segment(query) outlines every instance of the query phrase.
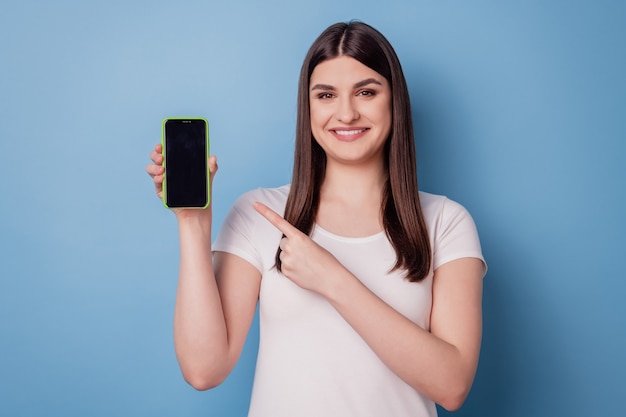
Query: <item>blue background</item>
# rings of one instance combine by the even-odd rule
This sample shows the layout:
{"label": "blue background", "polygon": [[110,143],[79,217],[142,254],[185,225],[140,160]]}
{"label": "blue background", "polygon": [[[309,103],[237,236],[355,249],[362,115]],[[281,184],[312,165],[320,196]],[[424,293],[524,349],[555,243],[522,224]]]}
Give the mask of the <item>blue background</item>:
{"label": "blue background", "polygon": [[209,118],[213,152],[219,156],[220,169],[214,185],[215,223],[218,227],[235,198],[250,188],[286,184],[290,179],[294,137],[296,84],[299,68],[310,43],[330,23],[357,18],[376,26],[389,38],[400,56],[411,91],[419,157],[420,186],[423,190],[446,195],[464,204],[475,217],[490,269],[485,281],[483,349],[475,384],[458,416],[592,416],[620,414],[626,381],[626,282],[624,278],[626,190],[626,6],[624,1],[334,1],[101,1],[2,1],[0,22],[0,416],[245,416],[259,333],[253,328],[239,365],[223,385],[209,392],[197,392],[185,384],[177,367],[172,340],[172,318],[177,275],[178,247],[175,218],[157,200],[145,168],[150,150],[160,139],[160,122],[167,115],[200,115]]}

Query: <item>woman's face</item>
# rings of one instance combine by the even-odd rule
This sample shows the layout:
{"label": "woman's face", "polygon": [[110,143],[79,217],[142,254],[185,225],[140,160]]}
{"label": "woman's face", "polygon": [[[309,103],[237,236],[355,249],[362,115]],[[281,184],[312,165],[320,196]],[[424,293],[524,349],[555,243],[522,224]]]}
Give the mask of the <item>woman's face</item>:
{"label": "woman's face", "polygon": [[328,163],[337,162],[354,165],[382,160],[384,145],[389,136],[392,122],[391,101],[391,89],[386,79],[378,73],[351,57],[341,56],[323,62],[317,65],[311,75],[309,91],[311,127],[314,138],[325,151]]}

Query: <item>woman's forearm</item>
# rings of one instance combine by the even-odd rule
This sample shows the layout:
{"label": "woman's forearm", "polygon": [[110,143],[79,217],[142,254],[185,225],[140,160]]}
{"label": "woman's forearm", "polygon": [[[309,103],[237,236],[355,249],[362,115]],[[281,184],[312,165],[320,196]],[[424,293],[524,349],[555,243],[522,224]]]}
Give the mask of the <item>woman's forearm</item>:
{"label": "woman's forearm", "polygon": [[217,385],[225,378],[228,372],[226,365],[228,354],[228,340],[223,310],[213,268],[211,249],[211,231],[210,222],[204,221],[199,217],[179,219],[180,255],[180,265],[174,322],[174,338],[177,357],[185,379],[197,389],[207,389]]}
{"label": "woman's forearm", "polygon": [[[453,312],[445,311],[445,323],[438,319],[437,328],[447,328],[438,335],[423,329],[399,313],[374,294],[346,270],[345,275],[336,281],[337,286],[329,291],[326,295],[332,305],[357,332],[386,365],[397,375],[414,388],[449,410],[458,409],[463,402],[472,384],[476,368],[481,335],[480,305],[478,297],[479,289],[474,290],[476,301],[469,303]],[[471,277],[456,277],[466,281],[467,288],[471,287],[470,281],[479,282],[478,269],[473,270],[469,266]],[[453,327],[464,327],[463,332],[457,332]],[[441,312],[434,311],[435,315],[444,316]],[[466,296],[470,298],[470,290]],[[457,323],[449,323],[458,319]]]}

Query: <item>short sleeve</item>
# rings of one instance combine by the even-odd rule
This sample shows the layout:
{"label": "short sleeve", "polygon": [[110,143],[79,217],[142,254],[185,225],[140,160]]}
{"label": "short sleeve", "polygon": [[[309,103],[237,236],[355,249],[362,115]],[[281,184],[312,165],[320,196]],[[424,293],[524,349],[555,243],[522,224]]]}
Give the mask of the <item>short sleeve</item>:
{"label": "short sleeve", "polygon": [[238,198],[227,215],[212,247],[213,252],[219,251],[234,254],[248,262],[263,273],[273,267],[275,260],[275,254],[283,234],[253,208],[254,201],[260,201],[278,213],[283,213],[290,186],[286,185],[278,188],[260,188],[249,191]]}
{"label": "short sleeve", "polygon": [[252,204],[253,202],[249,194],[245,194],[238,198],[231,208],[224,221],[215,241],[212,246],[212,252],[218,251],[230,253],[238,256],[250,263],[260,271],[263,271],[262,259],[257,246],[254,241],[254,233],[256,213],[253,213]]}
{"label": "short sleeve", "polygon": [[433,270],[448,262],[462,258],[471,257],[480,259],[484,263],[486,273],[486,263],[482,253],[480,241],[475,223],[471,215],[461,204],[444,197],[439,214],[435,229],[435,234],[433,240]]}

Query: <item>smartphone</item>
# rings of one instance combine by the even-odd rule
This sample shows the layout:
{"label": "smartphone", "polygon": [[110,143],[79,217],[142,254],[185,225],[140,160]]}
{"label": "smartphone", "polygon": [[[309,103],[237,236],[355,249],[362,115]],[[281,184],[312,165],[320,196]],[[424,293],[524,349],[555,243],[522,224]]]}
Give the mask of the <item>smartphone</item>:
{"label": "smartphone", "polygon": [[209,158],[209,145],[208,122],[203,118],[165,118],[162,123],[162,149],[164,160],[163,204],[168,208],[206,208],[210,201],[208,156]]}

